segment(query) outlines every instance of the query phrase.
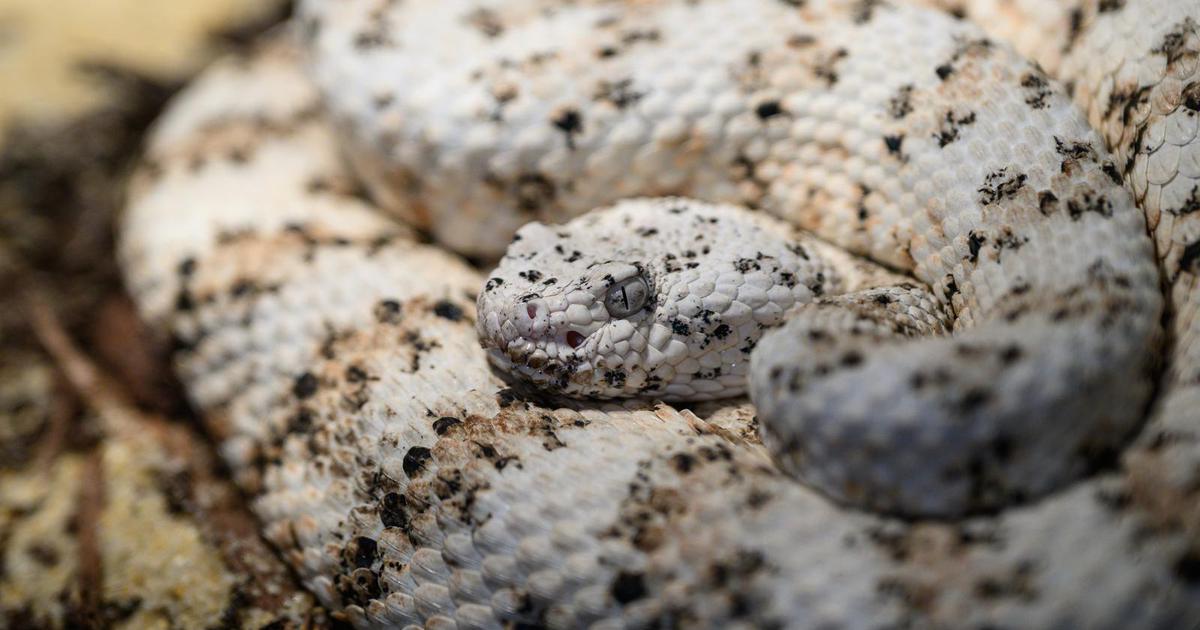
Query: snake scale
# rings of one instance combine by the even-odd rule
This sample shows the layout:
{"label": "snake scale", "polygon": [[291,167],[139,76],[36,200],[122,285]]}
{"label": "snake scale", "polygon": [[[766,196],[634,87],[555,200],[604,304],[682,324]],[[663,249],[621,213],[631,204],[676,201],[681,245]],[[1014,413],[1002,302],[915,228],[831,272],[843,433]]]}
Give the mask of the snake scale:
{"label": "snake scale", "polygon": [[1200,6],[1148,0],[1040,3],[871,0],[481,1],[312,0],[300,3],[292,30],[209,70],[179,96],[152,132],[121,224],[121,268],[143,316],[173,340],[177,370],[272,541],[320,600],[358,627],[1188,627],[1200,618],[1200,222]]}

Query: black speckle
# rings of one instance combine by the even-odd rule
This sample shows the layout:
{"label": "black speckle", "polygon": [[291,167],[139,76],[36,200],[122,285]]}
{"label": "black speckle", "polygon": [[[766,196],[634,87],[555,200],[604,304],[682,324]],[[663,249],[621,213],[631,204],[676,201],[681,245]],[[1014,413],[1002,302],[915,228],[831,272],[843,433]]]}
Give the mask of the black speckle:
{"label": "black speckle", "polygon": [[896,135],[894,136],[884,136],[883,140],[886,146],[888,153],[895,156],[901,156],[901,147],[904,139],[904,135]]}
{"label": "black speckle", "polygon": [[691,331],[688,323],[678,318],[673,318],[670,323],[674,335],[685,336],[689,335]]}
{"label": "black speckle", "polygon": [[374,563],[377,552],[377,542],[372,538],[360,536],[355,539],[353,561],[355,568],[368,568]]}
{"label": "black speckle", "polygon": [[1159,46],[1151,51],[1163,55],[1167,61],[1167,65],[1171,66],[1187,55],[1188,49],[1186,45],[1189,33],[1196,30],[1197,26],[1193,19],[1189,17],[1176,25],[1172,31],[1167,33]]}
{"label": "black speckle", "polygon": [[1094,149],[1090,143],[1086,141],[1066,141],[1056,136],[1054,137],[1056,152],[1064,158],[1060,170],[1065,173],[1073,163],[1085,160],[1095,160],[1095,153]]}
{"label": "black speckle", "polygon": [[453,427],[461,424],[460,420],[454,417],[448,416],[443,416],[434,421],[432,427],[437,434],[437,435],[442,436]]}
{"label": "black speckle", "polygon": [[375,318],[379,323],[388,324],[398,324],[402,317],[402,306],[397,300],[391,299],[384,299],[377,303],[373,311]]}
{"label": "black speckle", "polygon": [[1112,180],[1114,184],[1119,185],[1123,184],[1121,175],[1114,164],[1110,161],[1105,161],[1102,166],[1102,171]]}
{"label": "black speckle", "polygon": [[520,277],[530,282],[535,282],[541,279],[543,274],[539,271],[534,269],[523,271],[518,273],[519,277]]}
{"label": "black speckle", "polygon": [[1190,192],[1189,198],[1178,208],[1171,208],[1165,209],[1167,213],[1177,216],[1189,215],[1200,211],[1200,186],[1193,186]]}
{"label": "black speckle", "polygon": [[1019,84],[1026,90],[1025,103],[1033,109],[1044,109],[1050,106],[1046,101],[1052,93],[1048,80],[1038,72],[1029,72],[1024,75]]}
{"label": "black speckle", "polygon": [[888,107],[889,114],[895,119],[902,119],[914,110],[911,102],[911,98],[914,87],[912,84],[907,84],[900,87],[896,95],[890,99]]}
{"label": "black speckle", "polygon": [[1022,173],[1010,173],[1007,167],[988,174],[983,185],[976,191],[980,194],[978,199],[981,205],[991,205],[1004,199],[1013,197],[1023,187],[1027,177]]}
{"label": "black speckle", "polygon": [[719,339],[725,339],[732,331],[731,327],[726,324],[722,323],[715,328],[712,332],[713,336]]}
{"label": "black speckle", "polygon": [[348,383],[362,383],[372,379],[368,373],[360,367],[356,365],[350,365],[345,372],[345,377]]}
{"label": "black speckle", "polygon": [[615,577],[610,587],[610,593],[617,602],[623,605],[646,597],[647,591],[643,574],[621,571]]}
{"label": "black speckle", "polygon": [[1020,359],[1023,353],[1020,347],[1014,344],[1004,347],[1000,352],[1000,359],[1003,364],[1010,365],[1014,363]]}
{"label": "black speckle", "polygon": [[1050,215],[1057,207],[1058,197],[1049,191],[1041,191],[1038,196],[1039,210],[1043,215]]}
{"label": "black speckle", "polygon": [[293,394],[299,399],[307,399],[316,393],[319,383],[315,375],[309,372],[305,372],[295,379],[292,389]]}
{"label": "black speckle", "polygon": [[595,100],[609,102],[619,109],[624,109],[640,100],[645,93],[634,91],[631,79],[623,79],[615,82],[605,80],[600,82],[594,94]]}
{"label": "black speckle", "polygon": [[947,111],[942,124],[937,133],[932,135],[938,141],[939,147],[944,147],[953,142],[959,139],[962,127],[973,124],[976,120],[976,115],[973,111],[961,115],[957,115],[952,111]]}
{"label": "black speckle", "polygon": [[788,250],[794,254],[805,260],[810,260],[808,253],[802,245],[798,243],[791,243],[787,245]]}
{"label": "black speckle", "polygon": [[447,300],[443,299],[435,303],[433,311],[437,316],[447,320],[455,322],[460,321],[463,317],[463,310],[458,306]]}
{"label": "black speckle", "polygon": [[379,511],[382,524],[386,527],[397,527],[404,528],[408,526],[408,519],[405,511],[406,503],[406,499],[403,495],[393,492],[389,492],[383,498],[380,504]]}
{"label": "black speckle", "polygon": [[755,110],[757,116],[761,119],[765,120],[783,113],[783,109],[778,101],[768,101],[758,105]]}
{"label": "black speckle", "polygon": [[938,66],[935,70],[935,72],[939,78],[944,81],[952,74],[954,70],[951,64],[947,63]]}
{"label": "black speckle", "polygon": [[1182,95],[1183,107],[1191,112],[1200,112],[1200,82],[1193,82],[1184,88]]}
{"label": "black speckle", "polygon": [[1180,266],[1181,270],[1195,274],[1200,274],[1200,240],[1190,244],[1185,247],[1180,259]]}
{"label": "black speckle", "polygon": [[760,264],[755,259],[741,258],[734,261],[734,268],[741,273],[747,273],[753,270],[760,270],[761,268]]}
{"label": "black speckle", "polygon": [[986,237],[974,231],[970,231],[968,235],[969,260],[975,264],[978,260],[978,255],[982,246],[986,241]]}
{"label": "black speckle", "polygon": [[1013,233],[1010,228],[1004,228],[1000,235],[995,240],[995,246],[997,250],[997,260],[999,260],[999,252],[1004,249],[1017,250],[1021,248],[1024,244],[1028,242],[1028,237],[1021,237]]}
{"label": "black speckle", "polygon": [[823,272],[818,272],[814,277],[811,283],[807,285],[810,291],[816,296],[820,296],[824,295],[824,284],[825,278]]}
{"label": "black speckle", "polygon": [[695,464],[695,458],[691,455],[687,453],[678,453],[671,457],[671,462],[676,471],[681,474],[685,474],[691,471]]}
{"label": "black speckle", "polygon": [[944,287],[945,285],[944,294],[945,298],[948,302],[952,302],[952,297],[960,293],[955,280],[952,275],[946,275],[944,281]]}
{"label": "black speckle", "polygon": [[1111,202],[1106,198],[1091,191],[1084,191],[1079,197],[1068,200],[1067,205],[1068,212],[1072,220],[1078,220],[1086,213],[1094,213],[1100,216],[1107,218],[1111,217],[1113,213]]}
{"label": "black speckle", "polygon": [[431,457],[431,450],[425,447],[414,446],[408,450],[403,459],[402,466],[405,473],[409,478],[412,478],[421,471],[425,464]]}
{"label": "black speckle", "polygon": [[813,71],[814,75],[818,78],[824,79],[830,88],[837,83],[839,77],[836,68],[837,62],[848,56],[848,51],[843,48],[839,48],[824,59],[815,64]]}
{"label": "black speckle", "polygon": [[566,135],[567,146],[573,150],[575,147],[575,136],[583,131],[583,119],[578,110],[572,109],[565,109],[556,116],[552,121],[553,125]]}

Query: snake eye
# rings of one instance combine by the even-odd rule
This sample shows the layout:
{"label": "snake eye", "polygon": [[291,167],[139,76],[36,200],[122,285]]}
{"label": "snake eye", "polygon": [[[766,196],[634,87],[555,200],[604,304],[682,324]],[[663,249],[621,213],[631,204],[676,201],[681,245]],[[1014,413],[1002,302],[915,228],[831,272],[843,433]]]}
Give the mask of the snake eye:
{"label": "snake eye", "polygon": [[650,295],[649,287],[645,279],[639,275],[627,279],[615,284],[608,289],[605,300],[605,306],[610,316],[618,318],[628,317],[641,310],[646,304]]}

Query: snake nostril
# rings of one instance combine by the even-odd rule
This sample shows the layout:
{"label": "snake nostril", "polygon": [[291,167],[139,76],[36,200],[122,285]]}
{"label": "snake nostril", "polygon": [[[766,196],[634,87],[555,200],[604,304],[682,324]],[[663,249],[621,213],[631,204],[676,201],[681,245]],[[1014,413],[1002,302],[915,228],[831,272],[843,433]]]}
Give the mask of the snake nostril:
{"label": "snake nostril", "polygon": [[585,336],[578,332],[574,331],[568,331],[566,335],[566,343],[573,349],[577,348],[585,342]]}
{"label": "snake nostril", "polygon": [[536,305],[531,304],[527,304],[526,309],[527,315],[530,320],[536,319],[537,311]]}

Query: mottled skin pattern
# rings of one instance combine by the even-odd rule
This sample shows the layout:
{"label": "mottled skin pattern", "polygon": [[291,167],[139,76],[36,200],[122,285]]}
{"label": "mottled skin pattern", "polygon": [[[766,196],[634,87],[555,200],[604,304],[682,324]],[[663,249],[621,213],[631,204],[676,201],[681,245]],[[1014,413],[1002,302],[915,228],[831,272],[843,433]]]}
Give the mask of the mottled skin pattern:
{"label": "mottled skin pattern", "polygon": [[[1139,473],[1139,483],[1151,483],[1175,497],[1193,496],[1200,473],[1200,453],[1191,446],[1198,438],[1197,410],[1200,406],[1200,210],[1200,138],[1200,12],[1195,3],[1146,0],[1063,0],[1051,3],[998,0],[932,0],[936,4],[977,21],[994,35],[1015,41],[1018,48],[1063,81],[1116,158],[1113,163],[1145,214],[1154,239],[1168,297],[1170,350],[1167,373],[1160,383],[1157,402],[1136,446],[1125,454],[1126,464]],[[1175,521],[1195,539],[1200,533],[1195,517]],[[1158,460],[1157,472],[1147,474],[1139,468],[1148,459]],[[1043,32],[1045,37],[1027,37],[1025,31]]]}
{"label": "mottled skin pattern", "polygon": [[910,334],[946,332],[946,319],[934,297],[910,279],[849,256],[811,236],[765,216],[751,214],[735,206],[705,204],[682,198],[636,199],[589,213],[565,225],[553,227],[531,222],[517,233],[507,255],[486,282],[478,303],[481,337],[495,365],[547,390],[574,397],[605,398],[638,397],[677,401],[726,398],[746,394],[750,356],[763,332],[780,324],[792,307],[870,287],[853,298],[872,308],[893,304],[889,323],[908,327]]}
{"label": "mottled skin pattern", "polygon": [[[815,304],[755,352],[749,381],[767,442],[787,470],[844,503],[910,515],[958,515],[1040,497],[1087,473],[1139,426],[1157,374],[1161,305],[1158,274],[1144,222],[1094,132],[1040,69],[949,16],[875,3],[754,3],[752,24],[742,3],[713,1],[694,5],[667,2],[634,8],[605,4],[522,22],[520,2],[495,10],[492,35],[459,26],[471,62],[431,81],[430,92],[444,85],[446,109],[428,112],[417,95],[399,91],[383,109],[357,113],[358,125],[384,126],[402,138],[426,136],[444,116],[463,138],[487,134],[495,143],[462,148],[450,137],[432,153],[443,156],[421,171],[426,177],[475,178],[480,184],[448,191],[485,194],[496,164],[523,161],[522,138],[538,137],[546,152],[524,167],[555,183],[555,209],[572,213],[626,192],[621,186],[596,187],[611,172],[630,188],[638,176],[674,176],[673,191],[711,201],[744,193],[731,162],[740,162],[768,183],[746,201],[858,253],[909,272],[929,288],[929,302],[953,314],[953,337],[920,335],[897,312],[863,313],[864,296]],[[730,395],[760,334],[790,306],[770,299],[769,291],[788,289],[779,274],[814,275],[783,261],[768,274],[735,260],[759,256],[757,241],[720,229],[693,229],[680,239],[669,212],[649,213],[623,231],[577,226],[514,246],[479,305],[484,331],[518,371],[554,393],[611,397],[618,394],[685,400]],[[650,279],[657,331],[642,325],[648,316],[571,318],[563,289],[585,283],[601,292],[607,264],[619,266],[614,283],[640,273]],[[536,67],[511,76],[514,113],[538,97],[546,116],[474,117],[475,97],[487,98],[497,78],[470,69],[504,61],[532,41],[546,58]],[[390,77],[389,68],[415,64],[403,42],[343,59],[335,14],[318,34],[318,78],[359,65]],[[721,240],[740,252],[663,283],[666,242]],[[575,97],[593,85],[625,81],[646,94],[625,106]],[[562,262],[582,251],[560,286],[519,276],[553,262],[556,247]],[[658,35],[611,56],[595,53],[613,31]],[[671,167],[636,164],[630,177],[617,167],[623,152],[648,150]],[[400,4],[385,14],[415,30],[436,19]],[[353,90],[340,90],[330,100],[335,112],[354,111]],[[425,184],[419,198],[436,217],[440,190]],[[641,75],[666,59],[673,64],[654,79]],[[646,232],[664,235],[659,242],[637,251]],[[628,192],[651,195],[663,187],[654,181]],[[472,214],[470,198],[444,215]],[[389,159],[403,165],[403,140]],[[578,349],[563,341],[572,332],[581,335]],[[716,37],[715,49],[691,40]],[[923,33],[923,46],[913,49],[913,33]],[[527,268],[521,257],[543,251]],[[455,230],[458,244],[472,231]]]}
{"label": "mottled skin pattern", "polygon": [[978,22],[993,35],[1014,41],[1018,49],[1066,83],[1077,104],[1084,109],[1092,126],[1098,129],[1115,158],[1114,163],[1147,219],[1155,241],[1164,279],[1169,285],[1171,351],[1168,374],[1160,395],[1163,418],[1191,418],[1200,399],[1200,287],[1200,162],[1200,15],[1194,3],[1145,0],[1063,0],[1047,3],[1024,0],[922,0],[923,4],[937,6]]}
{"label": "mottled skin pattern", "polygon": [[[728,627],[1189,627],[1200,614],[1200,429],[1187,406],[1159,408],[1120,462],[1042,499],[985,516],[941,521],[899,520],[843,508],[780,472],[752,437],[754,409],[741,402],[679,410],[660,403],[580,403],[557,409],[517,398],[493,374],[476,336],[474,304],[487,278],[435,247],[413,243],[402,228],[373,214],[338,161],[335,137],[293,52],[275,46],[258,57],[219,65],[181,96],[155,132],[121,229],[126,278],[146,317],[176,339],[180,372],[271,538],[315,594],[358,627],[643,627],[653,625]],[[821,222],[831,231],[863,201],[869,217],[890,198],[849,184],[837,161],[810,150],[788,156],[808,161],[827,208],[847,208]],[[761,191],[780,169],[744,166]],[[381,166],[370,153],[356,155],[359,166]],[[350,14],[362,3],[338,2]],[[1192,365],[1180,360],[1170,378]]]}

